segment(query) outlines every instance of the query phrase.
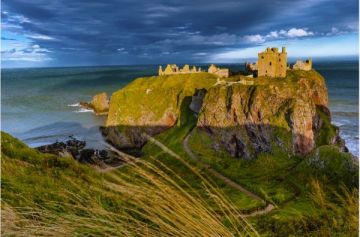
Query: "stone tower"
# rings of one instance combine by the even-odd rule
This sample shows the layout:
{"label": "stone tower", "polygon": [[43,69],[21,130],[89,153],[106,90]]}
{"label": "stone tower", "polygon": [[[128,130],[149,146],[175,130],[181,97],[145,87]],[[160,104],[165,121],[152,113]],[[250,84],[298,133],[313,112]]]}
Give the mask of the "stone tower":
{"label": "stone tower", "polygon": [[266,51],[262,52],[258,54],[258,76],[280,77],[286,77],[287,63],[287,57],[286,48],[282,46],[282,51],[278,53],[278,48],[267,48]]}

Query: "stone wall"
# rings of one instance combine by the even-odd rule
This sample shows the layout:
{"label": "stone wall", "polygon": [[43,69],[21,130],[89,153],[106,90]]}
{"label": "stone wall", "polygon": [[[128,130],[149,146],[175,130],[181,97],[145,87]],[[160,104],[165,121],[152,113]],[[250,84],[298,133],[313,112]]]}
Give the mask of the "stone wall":
{"label": "stone wall", "polygon": [[190,66],[187,64],[184,65],[183,68],[179,68],[176,64],[167,64],[167,65],[164,71],[162,68],[162,66],[159,66],[159,73],[158,71],[159,76],[164,75],[184,74],[193,73],[197,73],[202,72],[201,69],[202,68],[196,68],[194,65],[190,70]]}
{"label": "stone wall", "polygon": [[293,66],[294,71],[295,70],[299,70],[310,71],[312,68],[312,61],[313,60],[309,59],[305,61],[297,60],[296,62]]}
{"label": "stone wall", "polygon": [[227,68],[221,68],[217,67],[213,64],[209,67],[208,72],[209,73],[214,74],[220,77],[228,78],[230,75],[230,70]]}

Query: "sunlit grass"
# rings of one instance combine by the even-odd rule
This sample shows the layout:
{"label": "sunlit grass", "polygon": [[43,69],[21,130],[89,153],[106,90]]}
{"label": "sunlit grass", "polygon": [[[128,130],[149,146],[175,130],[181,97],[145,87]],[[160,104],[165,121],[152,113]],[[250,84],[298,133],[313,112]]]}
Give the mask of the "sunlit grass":
{"label": "sunlit grass", "polygon": [[[3,135],[2,162],[2,236],[160,236],[258,236],[257,232],[241,216],[233,205],[221,192],[194,169],[189,170],[200,177],[207,200],[190,186],[182,176],[160,161],[155,159],[134,161],[132,157],[127,157],[128,161],[125,172],[116,170],[108,173],[99,173],[92,169],[76,163],[68,159],[44,155],[34,152],[23,144],[7,135]],[[15,153],[8,152],[10,147],[18,151]],[[208,205],[209,199],[217,206]],[[36,155],[37,159],[32,159],[32,155]]]}

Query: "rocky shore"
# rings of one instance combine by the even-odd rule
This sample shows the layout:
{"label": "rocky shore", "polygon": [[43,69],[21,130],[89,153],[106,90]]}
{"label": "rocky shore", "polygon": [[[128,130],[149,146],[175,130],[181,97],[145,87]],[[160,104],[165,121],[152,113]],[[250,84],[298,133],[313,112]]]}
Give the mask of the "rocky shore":
{"label": "rocky shore", "polygon": [[87,148],[85,141],[81,141],[72,136],[69,136],[68,140],[64,141],[57,141],[51,144],[42,146],[35,148],[39,151],[43,153],[48,153],[56,155],[62,157],[71,157],[76,160],[82,163],[86,163],[99,166],[104,168],[109,166],[113,167],[121,165],[124,162],[115,154],[109,150],[102,150]]}

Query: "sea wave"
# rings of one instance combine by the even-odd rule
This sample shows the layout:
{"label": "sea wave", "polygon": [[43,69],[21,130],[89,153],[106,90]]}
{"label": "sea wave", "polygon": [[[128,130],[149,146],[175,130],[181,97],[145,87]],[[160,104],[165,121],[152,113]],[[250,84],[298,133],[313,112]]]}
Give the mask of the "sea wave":
{"label": "sea wave", "polygon": [[79,107],[80,105],[80,103],[76,103],[67,105],[69,107]]}
{"label": "sea wave", "polygon": [[95,112],[91,109],[81,108],[80,109],[73,112],[78,113],[82,113],[91,112]]}
{"label": "sea wave", "polygon": [[349,112],[339,111],[335,111],[331,113],[333,114],[331,115],[336,115],[346,117],[358,117],[359,115],[359,113],[357,112]]}

